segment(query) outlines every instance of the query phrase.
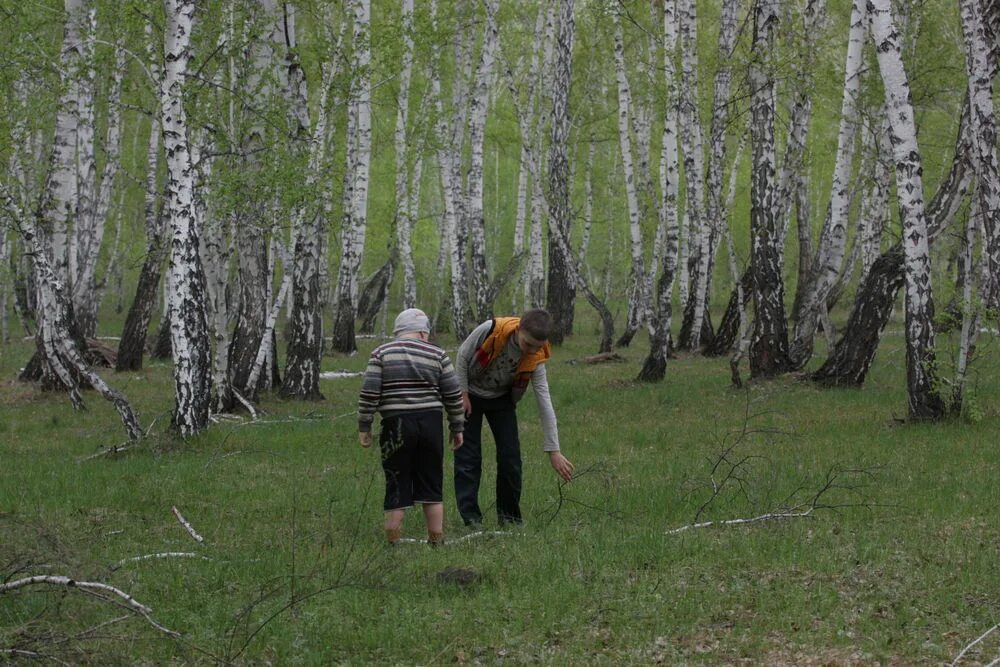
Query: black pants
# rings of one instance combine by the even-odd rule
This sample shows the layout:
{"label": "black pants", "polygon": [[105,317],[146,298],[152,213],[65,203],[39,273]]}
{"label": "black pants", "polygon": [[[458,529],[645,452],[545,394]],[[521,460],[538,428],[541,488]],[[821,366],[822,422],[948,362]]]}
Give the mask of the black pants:
{"label": "black pants", "polygon": [[521,523],[522,519],[519,505],[522,486],[522,464],[515,406],[509,395],[492,399],[480,398],[470,394],[471,413],[467,418],[464,431],[464,443],[455,453],[454,480],[459,511],[466,524],[479,523],[483,520],[478,500],[482,468],[482,440],[481,435],[483,416],[487,420],[496,444],[497,473],[496,484],[496,508],[500,523]]}
{"label": "black pants", "polygon": [[387,511],[411,507],[415,504],[432,504],[442,502],[443,460],[443,436],[441,410],[429,410],[382,418],[379,438],[386,489],[383,508]]}

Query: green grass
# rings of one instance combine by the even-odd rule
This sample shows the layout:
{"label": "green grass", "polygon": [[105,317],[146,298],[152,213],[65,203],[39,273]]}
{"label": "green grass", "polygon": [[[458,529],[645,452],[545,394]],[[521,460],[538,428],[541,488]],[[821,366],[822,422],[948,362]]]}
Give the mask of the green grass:
{"label": "green grass", "polygon": [[[38,586],[0,596],[0,647],[22,647],[69,661],[99,664],[236,662],[281,664],[584,663],[932,664],[946,662],[1000,618],[1000,459],[997,450],[1000,363],[994,349],[976,364],[979,419],[907,426],[902,341],[893,323],[865,389],[831,391],[787,378],[736,391],[729,387],[727,361],[684,357],[669,362],[667,379],[659,385],[633,384],[647,347],[642,337],[625,354],[628,363],[591,366],[564,363],[595,351],[589,327],[554,354],[549,373],[564,451],[577,466],[578,478],[562,488],[541,451],[541,431],[531,397],[519,409],[525,464],[523,529],[509,537],[473,540],[435,550],[419,545],[383,546],[381,530],[381,476],[376,453],[358,448],[353,417],[358,379],[322,381],[327,400],[313,405],[265,399],[259,425],[223,423],[184,443],[166,433],[172,401],[170,367],[157,363],[138,373],[104,374],[133,401],[153,435],[136,450],[82,462],[84,458],[125,438],[115,412],[98,394],[87,392],[88,411],[75,414],[64,396],[44,394],[11,379],[30,352],[25,342],[4,348],[0,368],[0,577],[11,579],[30,574],[59,574],[116,585],[153,609],[152,617],[183,636],[172,641],[137,617],[106,627],[91,638],[73,635],[126,613],[78,592]],[[865,469],[864,488],[832,491],[824,500],[851,505],[790,521],[665,533],[690,522],[706,497],[710,464],[749,410],[756,433],[738,445],[733,454],[749,456],[744,497],[727,490],[703,513],[702,521],[753,516],[801,487],[804,493],[818,489],[829,471],[838,467]],[[481,578],[469,587],[439,583],[436,573],[455,566],[475,569]],[[324,359],[327,369],[362,369],[373,341],[363,341],[359,356]],[[114,565],[125,558],[166,551],[196,552],[211,560],[176,558]],[[991,638],[967,657],[988,662],[1000,654],[1000,638]],[[206,539],[196,545],[171,514],[175,505]],[[463,534],[446,482],[447,529],[452,538]],[[411,514],[403,528],[410,537],[422,536],[422,519]],[[483,489],[493,488],[492,466],[487,467]]]}

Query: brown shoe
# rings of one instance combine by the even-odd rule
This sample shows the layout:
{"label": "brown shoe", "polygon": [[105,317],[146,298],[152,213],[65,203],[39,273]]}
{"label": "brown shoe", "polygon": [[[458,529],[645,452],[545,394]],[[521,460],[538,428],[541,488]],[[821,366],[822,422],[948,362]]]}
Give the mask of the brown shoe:
{"label": "brown shoe", "polygon": [[385,534],[389,544],[394,546],[401,538],[401,529],[397,528],[395,529],[385,529]]}
{"label": "brown shoe", "polygon": [[434,547],[440,546],[444,544],[444,533],[428,532],[428,544]]}

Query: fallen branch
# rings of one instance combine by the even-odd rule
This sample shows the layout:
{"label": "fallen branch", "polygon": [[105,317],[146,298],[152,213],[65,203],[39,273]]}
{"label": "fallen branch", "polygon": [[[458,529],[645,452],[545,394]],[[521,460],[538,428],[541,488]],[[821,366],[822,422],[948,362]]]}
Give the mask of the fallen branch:
{"label": "fallen branch", "polygon": [[116,570],[129,563],[156,559],[173,558],[199,558],[205,560],[211,560],[210,558],[191,552],[162,552],[132,557],[123,559],[111,567],[112,570]]}
{"label": "fallen branch", "polygon": [[78,464],[95,459],[120,453],[124,451],[132,449],[132,446],[128,444],[123,444],[119,445],[114,445],[105,449],[101,450],[96,453],[78,460]]}
{"label": "fallen branch", "polygon": [[174,515],[195,541],[199,543],[203,543],[204,539],[182,515],[174,505],[172,511]]}
{"label": "fallen branch", "polygon": [[133,610],[144,615],[151,613],[152,609],[139,602],[126,592],[112,586],[97,582],[78,581],[66,576],[40,575],[35,575],[0,585],[0,594],[15,590],[27,586],[37,584],[44,584],[59,585],[91,592],[104,592],[113,594],[122,600]]}
{"label": "fallen branch", "polygon": [[[962,649],[962,650],[951,663],[951,667],[955,667],[958,663],[968,651],[982,641],[1000,627],[999,623],[988,630],[975,640]],[[1000,658],[990,663],[991,666],[1000,663]]]}
{"label": "fallen branch", "polygon": [[801,518],[811,515],[816,508],[811,507],[807,510],[802,512],[772,512],[750,518],[743,518],[702,522],[683,526],[666,531],[667,535],[680,533],[691,529],[704,528],[716,525],[724,526],[731,525],[751,524],[771,520],[777,520],[793,518]]}
{"label": "fallen branch", "polygon": [[0,649],[0,656],[10,656],[26,658],[38,660],[50,660],[61,665],[69,665],[69,663],[59,660],[53,656],[23,649],[18,649],[11,648],[7,649]]}
{"label": "fallen branch", "polygon": [[[476,531],[455,539],[448,538],[443,544],[444,546],[452,544],[456,544],[472,540],[477,538],[484,537],[507,536],[516,534],[509,531]],[[412,538],[400,538],[395,544],[427,544],[427,540]]]}

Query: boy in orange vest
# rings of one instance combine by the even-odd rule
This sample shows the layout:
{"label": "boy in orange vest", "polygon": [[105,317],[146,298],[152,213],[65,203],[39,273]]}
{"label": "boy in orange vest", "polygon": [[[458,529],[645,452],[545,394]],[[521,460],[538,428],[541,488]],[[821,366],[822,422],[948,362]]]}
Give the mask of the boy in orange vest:
{"label": "boy in orange vest", "polygon": [[466,416],[463,447],[455,452],[454,480],[459,511],[467,527],[480,525],[483,517],[478,502],[482,463],[481,438],[482,421],[485,416],[493,435],[497,450],[496,508],[500,524],[521,524],[520,498],[522,483],[522,465],[515,407],[531,382],[538,405],[544,437],[544,447],[552,466],[563,480],[572,480],[573,464],[560,453],[556,418],[549,394],[545,363],[550,357],[549,337],[553,320],[546,310],[534,309],[519,317],[494,318],[477,326],[461,345],[457,354],[456,369]]}

